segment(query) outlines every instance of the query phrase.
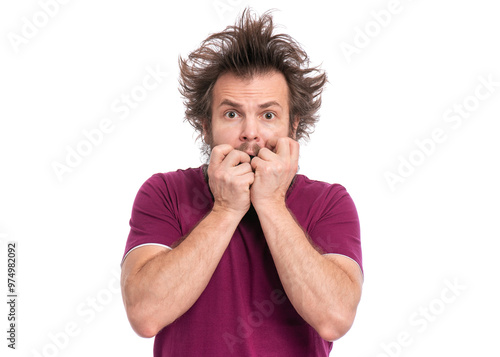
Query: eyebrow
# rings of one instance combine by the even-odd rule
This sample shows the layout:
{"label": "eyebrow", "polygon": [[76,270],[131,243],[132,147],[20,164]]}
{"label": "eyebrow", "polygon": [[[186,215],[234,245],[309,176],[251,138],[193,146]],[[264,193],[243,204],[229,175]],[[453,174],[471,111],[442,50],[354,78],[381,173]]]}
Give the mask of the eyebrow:
{"label": "eyebrow", "polygon": [[232,107],[236,108],[240,108],[243,106],[240,104],[227,99],[225,99],[220,103],[219,107],[226,105]]}
{"label": "eyebrow", "polygon": [[[220,104],[219,107],[223,106],[224,105],[230,106],[238,109],[242,107],[242,105],[238,103],[232,101],[228,99],[224,99]],[[270,102],[266,102],[259,105],[259,108],[262,109],[268,108],[272,106],[277,106],[281,108],[283,107],[276,101],[268,101]]]}
{"label": "eyebrow", "polygon": [[283,107],[276,101],[270,101],[259,105],[259,108],[263,109],[273,106],[277,106],[281,108]]}

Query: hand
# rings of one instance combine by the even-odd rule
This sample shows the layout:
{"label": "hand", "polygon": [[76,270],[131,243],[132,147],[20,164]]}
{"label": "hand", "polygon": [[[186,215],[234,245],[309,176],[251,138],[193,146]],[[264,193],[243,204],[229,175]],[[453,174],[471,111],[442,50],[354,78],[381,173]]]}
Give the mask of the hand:
{"label": "hand", "polygon": [[224,210],[230,213],[234,213],[243,217],[250,207],[250,186],[254,181],[254,174],[250,162],[250,156],[243,152],[235,149],[230,145],[224,144],[213,147],[208,168],[209,185],[214,198],[214,206],[213,210]]}
{"label": "hand", "polygon": [[299,146],[298,142],[288,137],[269,139],[265,148],[260,149],[258,156],[252,159],[251,164],[255,174],[255,178],[250,191],[251,201],[257,210],[260,206],[268,206],[276,204],[284,204],[287,191],[298,168]]}

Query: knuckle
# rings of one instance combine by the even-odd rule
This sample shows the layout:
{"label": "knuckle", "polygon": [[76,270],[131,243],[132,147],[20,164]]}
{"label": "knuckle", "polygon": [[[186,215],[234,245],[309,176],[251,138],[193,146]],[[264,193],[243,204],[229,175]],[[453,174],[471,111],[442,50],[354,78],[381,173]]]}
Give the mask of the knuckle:
{"label": "knuckle", "polygon": [[222,171],[221,174],[221,180],[225,183],[229,183],[231,180],[231,175],[226,171]]}
{"label": "knuckle", "polygon": [[268,165],[267,164],[264,168],[263,166],[263,170],[264,174],[271,174],[273,171],[273,167],[272,167]]}
{"label": "knuckle", "polygon": [[277,171],[282,172],[284,170],[288,163],[286,161],[282,160],[277,160],[273,165],[273,166],[276,170]]}
{"label": "knuckle", "polygon": [[216,146],[212,148],[212,154],[214,154],[218,155],[221,151],[221,147],[220,146]]}
{"label": "knuckle", "polygon": [[224,181],[225,177],[225,172],[221,170],[218,170],[213,173],[214,179],[218,180],[219,181]]}
{"label": "knuckle", "polygon": [[277,146],[281,146],[279,147],[288,146],[289,144],[289,140],[287,139],[290,139],[286,137],[282,137],[278,139],[276,147]]}

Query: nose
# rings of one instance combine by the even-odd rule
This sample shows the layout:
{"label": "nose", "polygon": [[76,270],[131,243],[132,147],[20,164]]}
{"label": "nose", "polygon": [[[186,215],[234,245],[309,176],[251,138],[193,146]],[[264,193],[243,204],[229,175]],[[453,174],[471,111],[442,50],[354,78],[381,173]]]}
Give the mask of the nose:
{"label": "nose", "polygon": [[240,139],[240,140],[245,142],[258,141],[259,139],[258,119],[253,117],[246,117],[243,121],[241,130]]}

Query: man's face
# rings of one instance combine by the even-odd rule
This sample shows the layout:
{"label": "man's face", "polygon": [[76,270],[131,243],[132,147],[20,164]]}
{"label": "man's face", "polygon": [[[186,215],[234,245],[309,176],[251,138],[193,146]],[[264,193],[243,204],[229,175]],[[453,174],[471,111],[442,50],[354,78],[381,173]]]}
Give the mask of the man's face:
{"label": "man's face", "polygon": [[271,138],[289,136],[294,137],[295,129],[291,135],[290,130],[288,95],[288,87],[283,74],[276,72],[271,72],[267,74],[257,75],[250,78],[244,78],[238,77],[231,73],[226,73],[219,77],[213,89],[212,114],[212,138],[208,138],[212,148],[220,144],[227,144],[247,153],[252,157],[257,156],[259,149],[266,146],[266,142]]}

